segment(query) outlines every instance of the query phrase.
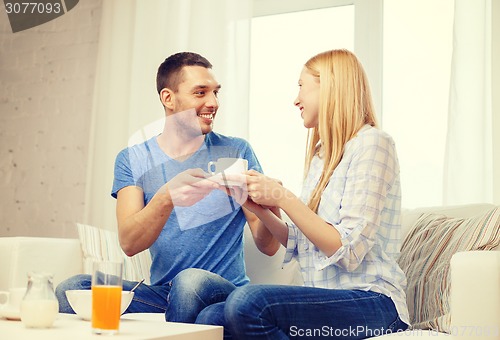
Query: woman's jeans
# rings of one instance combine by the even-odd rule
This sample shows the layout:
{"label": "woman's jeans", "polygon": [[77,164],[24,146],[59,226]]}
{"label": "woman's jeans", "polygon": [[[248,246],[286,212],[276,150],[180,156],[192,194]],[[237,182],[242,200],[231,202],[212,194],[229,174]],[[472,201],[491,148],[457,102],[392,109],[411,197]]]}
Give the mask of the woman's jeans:
{"label": "woman's jeans", "polygon": [[394,304],[390,298],[382,294],[367,291],[326,289],[318,288],[294,286],[262,285],[248,285],[237,289],[228,297],[225,303],[225,324],[234,339],[312,339],[325,338],[362,339],[405,330],[408,326],[400,320]]}
{"label": "woman's jeans", "polygon": [[[216,274],[200,269],[191,268],[180,272],[168,285],[154,286],[142,284],[135,290],[133,301],[124,313],[164,313],[166,321],[194,323],[202,310],[211,305],[225,300],[236,287],[230,282]],[[62,282],[57,286],[55,291],[59,304],[59,312],[64,313],[74,313],[67,299],[65,291],[75,289],[91,289],[91,276],[83,274],[74,276]],[[131,290],[137,282],[123,280],[123,290]],[[224,319],[223,310],[218,318],[214,316],[214,320]]]}

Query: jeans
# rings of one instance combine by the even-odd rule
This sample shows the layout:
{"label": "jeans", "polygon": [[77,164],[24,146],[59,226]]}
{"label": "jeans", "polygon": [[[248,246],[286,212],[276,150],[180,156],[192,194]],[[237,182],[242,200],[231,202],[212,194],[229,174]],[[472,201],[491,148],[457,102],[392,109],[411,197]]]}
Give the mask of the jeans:
{"label": "jeans", "polygon": [[[166,321],[194,323],[201,312],[208,306],[223,301],[236,287],[230,282],[216,274],[200,269],[191,268],[182,271],[170,282],[166,285],[154,286],[143,284],[136,288],[132,302],[124,313],[164,313]],[[59,312],[75,314],[66,297],[65,291],[75,289],[91,289],[91,275],[81,274],[72,277],[62,282],[57,286],[55,291],[59,304]],[[123,290],[131,290],[137,282],[123,280]],[[210,313],[210,320],[224,320],[223,309],[220,309],[218,318]],[[205,315],[202,320],[208,319]]]}
{"label": "jeans", "polygon": [[[224,318],[223,310],[209,308],[214,305],[225,301],[231,292],[237,288],[234,284],[218,275],[204,270],[191,268],[180,272],[171,282],[171,290],[168,297],[168,306],[166,312],[166,321],[193,323],[203,323],[208,319],[204,314],[208,313],[211,315],[210,319],[215,320],[215,324],[219,324],[220,320]],[[219,311],[217,316],[212,315],[212,311]]]}
{"label": "jeans", "polygon": [[409,326],[400,320],[394,304],[390,298],[382,294],[368,291],[327,289],[308,287],[268,285],[248,285],[237,289],[228,297],[225,303],[225,324],[234,339],[316,339],[320,338],[361,339],[404,330]]}

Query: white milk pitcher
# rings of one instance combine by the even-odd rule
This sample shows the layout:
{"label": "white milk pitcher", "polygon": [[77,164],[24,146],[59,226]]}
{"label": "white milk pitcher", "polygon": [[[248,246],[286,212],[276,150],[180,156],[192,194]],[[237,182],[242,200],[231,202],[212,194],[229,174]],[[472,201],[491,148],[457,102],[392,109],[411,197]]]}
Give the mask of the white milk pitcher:
{"label": "white milk pitcher", "polygon": [[21,303],[21,320],[26,327],[33,328],[50,328],[53,324],[58,314],[59,309],[58,302],[53,289],[52,274],[32,272],[28,274],[28,284],[26,294]]}

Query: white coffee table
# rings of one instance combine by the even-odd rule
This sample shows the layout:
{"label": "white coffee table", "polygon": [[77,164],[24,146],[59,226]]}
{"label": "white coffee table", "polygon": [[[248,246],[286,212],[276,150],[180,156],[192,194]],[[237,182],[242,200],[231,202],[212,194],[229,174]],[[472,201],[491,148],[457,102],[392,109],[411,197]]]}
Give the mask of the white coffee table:
{"label": "white coffee table", "polygon": [[127,314],[122,316],[120,323],[120,329],[119,333],[113,336],[96,335],[91,333],[91,326],[90,321],[84,321],[75,315],[65,314],[59,314],[52,328],[46,329],[31,329],[24,326],[21,321],[16,321],[0,319],[0,338],[3,340],[23,340],[27,339],[48,340],[60,340],[100,339],[107,338],[111,339],[158,340],[163,339],[194,340],[198,339],[209,340],[221,340],[223,337],[223,327],[219,326],[198,325],[178,323],[165,322],[163,314]]}

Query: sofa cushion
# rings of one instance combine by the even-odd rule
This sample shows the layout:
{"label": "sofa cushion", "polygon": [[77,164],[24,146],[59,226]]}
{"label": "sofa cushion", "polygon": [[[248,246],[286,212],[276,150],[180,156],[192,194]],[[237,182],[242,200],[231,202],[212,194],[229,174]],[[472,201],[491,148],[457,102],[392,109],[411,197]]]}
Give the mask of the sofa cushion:
{"label": "sofa cushion", "polygon": [[123,271],[123,279],[131,281],[139,281],[145,278],[145,283],[150,284],[150,275],[151,257],[149,251],[147,250],[130,257],[125,254],[120,247],[117,233],[113,231],[101,229],[97,227],[78,223],[77,225],[79,237],[83,253],[83,267],[84,273],[90,274],[92,271],[92,262],[105,260],[123,262],[124,266]]}
{"label": "sofa cushion", "polygon": [[402,239],[404,239],[415,224],[420,216],[425,213],[431,213],[443,215],[450,217],[461,218],[470,218],[486,212],[494,208],[495,205],[488,203],[476,203],[474,204],[466,204],[446,206],[438,206],[422,207],[411,209],[403,209],[401,222],[402,228]]}
{"label": "sofa cushion", "polygon": [[450,308],[449,304],[450,282],[449,275],[450,260],[453,254],[460,251],[483,250],[492,250],[500,245],[500,207],[496,207],[480,215],[468,218],[452,218],[444,215],[430,213],[422,214],[416,222],[403,242],[401,249],[401,255],[398,261],[400,266],[406,274],[408,282],[407,291],[407,300],[410,316],[410,321],[413,327],[419,329],[430,329],[450,333]]}

